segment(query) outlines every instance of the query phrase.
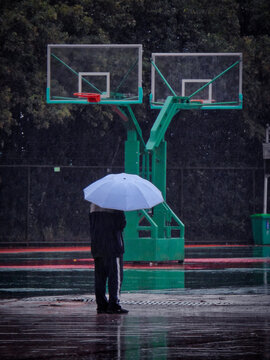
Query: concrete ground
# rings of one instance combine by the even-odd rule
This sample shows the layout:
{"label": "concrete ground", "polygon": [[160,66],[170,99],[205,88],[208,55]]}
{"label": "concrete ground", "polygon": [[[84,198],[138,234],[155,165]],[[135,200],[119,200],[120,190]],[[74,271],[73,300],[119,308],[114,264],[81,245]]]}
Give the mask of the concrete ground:
{"label": "concrete ground", "polygon": [[121,305],[129,310],[129,314],[123,315],[96,314],[96,306],[93,295],[76,296],[72,295],[0,300],[0,360],[30,360],[99,359],[152,359],[156,360],[175,359],[244,359],[265,360],[270,359],[270,295],[190,295],[127,293],[121,296]]}

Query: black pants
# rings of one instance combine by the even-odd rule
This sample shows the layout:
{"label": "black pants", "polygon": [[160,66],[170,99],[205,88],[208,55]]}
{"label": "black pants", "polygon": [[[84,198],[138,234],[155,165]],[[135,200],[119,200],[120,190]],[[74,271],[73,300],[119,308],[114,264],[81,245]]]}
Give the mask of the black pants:
{"label": "black pants", "polygon": [[[95,258],[95,291],[97,306],[99,309],[107,308],[108,305],[112,306],[115,304],[119,304],[120,300],[119,299],[121,286],[123,278],[123,257],[122,255],[119,257],[101,257]],[[106,296],[106,283],[108,279],[109,303]]]}

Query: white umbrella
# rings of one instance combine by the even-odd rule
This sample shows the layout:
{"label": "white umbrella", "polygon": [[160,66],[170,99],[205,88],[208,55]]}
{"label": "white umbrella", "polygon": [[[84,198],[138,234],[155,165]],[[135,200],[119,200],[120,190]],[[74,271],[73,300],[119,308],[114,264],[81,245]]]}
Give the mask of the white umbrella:
{"label": "white umbrella", "polygon": [[151,208],[164,201],[163,197],[159,189],[149,181],[140,177],[141,176],[130,174],[122,173],[120,174],[110,174],[91,184],[83,190],[85,200],[89,201],[101,207],[105,208],[128,211]]}

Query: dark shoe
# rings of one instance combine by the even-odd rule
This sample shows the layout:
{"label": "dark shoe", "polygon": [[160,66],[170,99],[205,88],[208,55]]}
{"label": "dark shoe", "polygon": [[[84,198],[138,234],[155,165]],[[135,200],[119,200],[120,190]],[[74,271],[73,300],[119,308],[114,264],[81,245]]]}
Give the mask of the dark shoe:
{"label": "dark shoe", "polygon": [[107,313],[107,308],[97,308],[97,314],[103,314]]}
{"label": "dark shoe", "polygon": [[112,305],[114,306],[109,306],[107,310],[107,313],[110,314],[127,314],[129,311],[125,309],[124,309],[119,305]]}

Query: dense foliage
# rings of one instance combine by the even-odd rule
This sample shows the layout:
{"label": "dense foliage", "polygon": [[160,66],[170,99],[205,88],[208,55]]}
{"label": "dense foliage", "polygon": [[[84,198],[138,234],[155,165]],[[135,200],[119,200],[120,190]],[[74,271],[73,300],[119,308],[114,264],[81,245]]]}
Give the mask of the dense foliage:
{"label": "dense foliage", "polygon": [[[248,129],[253,134],[261,131],[260,125],[264,125],[269,109],[270,99],[269,88],[270,66],[270,5],[268,0],[221,0],[218,4],[213,0],[162,0],[153,2],[149,0],[80,0],[70,1],[26,0],[14,1],[2,0],[0,37],[1,47],[1,94],[0,99],[1,109],[0,127],[3,132],[10,134],[15,127],[29,122],[38,128],[48,128],[51,123],[62,123],[75,119],[78,115],[77,110],[66,106],[48,107],[43,99],[46,79],[46,47],[48,43],[142,43],[144,48],[145,94],[149,89],[149,59],[152,52],[212,52],[241,51],[244,55],[244,88],[245,110],[242,115]],[[104,114],[99,111],[98,115],[104,127],[110,118],[109,111]]]}
{"label": "dense foliage", "polygon": [[[0,20],[0,74],[1,78],[0,99],[0,160],[3,165],[19,164],[102,165],[106,166],[123,165],[123,143],[125,139],[125,130],[118,118],[109,107],[94,106],[90,109],[68,105],[48,106],[45,101],[46,77],[46,46],[51,43],[142,43],[144,51],[143,74],[145,100],[143,105],[134,109],[146,141],[157,113],[149,108],[148,97],[150,86],[150,58],[152,52],[243,52],[244,64],[243,84],[244,111],[214,111],[178,114],[166,135],[168,142],[168,167],[234,167],[262,166],[260,145],[264,137],[264,127],[269,121],[270,107],[270,0],[213,0],[12,0],[2,0]],[[187,211],[192,213],[192,203]]]}

